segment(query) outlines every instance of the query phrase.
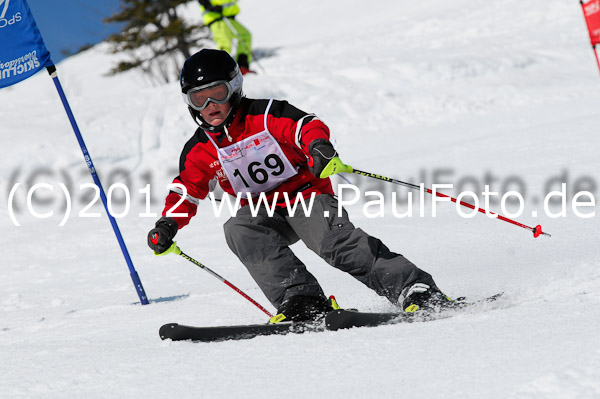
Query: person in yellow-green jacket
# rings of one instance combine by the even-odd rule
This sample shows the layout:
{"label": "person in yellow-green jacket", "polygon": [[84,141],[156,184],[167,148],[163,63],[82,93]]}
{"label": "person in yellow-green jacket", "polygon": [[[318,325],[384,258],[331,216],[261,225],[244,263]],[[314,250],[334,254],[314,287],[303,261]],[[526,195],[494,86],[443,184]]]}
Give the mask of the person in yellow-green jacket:
{"label": "person in yellow-green jacket", "polygon": [[240,11],[237,0],[198,0],[201,5],[204,25],[209,26],[218,49],[226,51],[235,58],[242,74],[253,73],[249,67],[252,57],[251,45],[252,39],[251,33],[241,24],[235,18]]}

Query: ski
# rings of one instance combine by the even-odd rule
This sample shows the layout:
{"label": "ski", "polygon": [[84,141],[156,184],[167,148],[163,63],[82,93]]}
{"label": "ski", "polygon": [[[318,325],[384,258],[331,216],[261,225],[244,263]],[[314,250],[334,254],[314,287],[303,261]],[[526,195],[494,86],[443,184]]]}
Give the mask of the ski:
{"label": "ski", "polygon": [[325,319],[325,325],[328,330],[335,331],[342,329],[347,329],[357,327],[372,327],[389,324],[408,323],[419,321],[429,321],[443,317],[441,313],[436,315],[430,314],[413,313],[391,312],[364,312],[353,310],[340,309],[328,313]]}
{"label": "ski", "polygon": [[309,331],[325,331],[322,324],[297,323],[293,322],[281,322],[275,323],[221,326],[198,327],[182,325],[175,323],[164,324],[159,330],[159,334],[162,340],[168,339],[175,341],[189,340],[199,342],[216,342],[230,340],[239,340],[250,339],[258,336],[275,335],[282,335],[290,333],[303,333]]}
{"label": "ski", "polygon": [[424,322],[449,318],[459,313],[455,312],[477,304],[492,302],[499,298],[503,293],[501,293],[475,301],[469,302],[464,296],[455,300],[453,306],[445,310],[435,313],[417,312],[413,313],[397,312],[362,312],[351,309],[342,309],[329,312],[325,319],[325,325],[328,330],[336,331],[340,329],[347,329],[357,327],[372,327],[389,324],[420,322]]}
{"label": "ski", "polygon": [[198,327],[169,323],[162,326],[159,330],[160,337],[164,340],[169,339],[173,341],[216,342],[231,340],[242,340],[254,338],[260,336],[294,334],[344,329],[356,327],[370,327],[389,324],[431,321],[453,316],[458,313],[452,311],[463,309],[475,304],[494,301],[503,294],[496,295],[469,303],[464,297],[458,298],[454,301],[455,306],[448,311],[443,311],[439,313],[432,313],[418,312],[414,313],[396,312],[361,312],[354,309],[336,310],[329,312],[325,318],[325,322],[288,322],[257,324]]}

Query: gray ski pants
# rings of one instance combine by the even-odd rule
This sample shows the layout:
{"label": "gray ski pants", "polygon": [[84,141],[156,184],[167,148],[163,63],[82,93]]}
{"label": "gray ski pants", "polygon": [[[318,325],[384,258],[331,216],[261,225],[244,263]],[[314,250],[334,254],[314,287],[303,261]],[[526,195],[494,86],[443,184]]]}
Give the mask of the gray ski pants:
{"label": "gray ski pants", "polygon": [[256,217],[252,217],[249,205],[239,209],[236,216],[228,220],[223,227],[228,245],[246,267],[269,301],[277,308],[290,297],[297,295],[324,296],[323,291],[316,279],[290,249],[289,245],[301,240],[313,251],[331,265],[348,273],[380,295],[387,297],[391,302],[396,303],[403,288],[418,282],[435,285],[431,276],[418,268],[403,256],[392,252],[378,239],[371,236],[350,222],[346,211],[342,209],[342,216],[338,217],[338,201],[331,195],[323,194],[315,197],[314,205],[310,216],[305,216],[303,210],[296,209],[296,216],[290,217],[286,209],[277,210],[273,217],[269,217],[264,206],[260,208]]}

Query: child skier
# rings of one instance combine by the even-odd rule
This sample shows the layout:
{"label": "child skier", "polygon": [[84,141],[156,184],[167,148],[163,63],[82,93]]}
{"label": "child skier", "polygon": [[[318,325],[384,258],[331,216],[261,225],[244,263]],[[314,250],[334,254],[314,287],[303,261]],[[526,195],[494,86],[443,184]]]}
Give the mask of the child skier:
{"label": "child skier", "polygon": [[[392,252],[378,239],[357,228],[351,223],[345,210],[339,208],[329,177],[345,167],[329,140],[329,128],[313,114],[304,113],[285,101],[247,98],[242,93],[242,77],[238,65],[226,51],[203,49],[185,61],[181,74],[180,84],[184,99],[193,118],[200,127],[185,145],[180,160],[180,174],[173,180],[187,188],[182,202],[183,191],[170,191],[162,215],[148,235],[148,245],[158,254],[170,248],[177,231],[187,225],[196,213],[199,201],[207,196],[216,181],[230,195],[241,195],[254,201],[260,193],[265,193],[269,204],[275,201],[278,207],[271,217],[263,205],[254,217],[246,199],[236,214],[224,226],[226,243],[245,266],[265,295],[279,313],[275,320],[308,320],[318,318],[333,308],[315,278],[288,247],[300,239],[329,264],[351,275],[404,310],[437,309],[451,302],[437,287],[430,274],[418,268],[402,255]],[[314,194],[314,205],[309,216],[300,211],[289,217],[284,192],[292,202],[298,193],[308,199]],[[168,211],[187,214],[187,217],[166,217]]]}

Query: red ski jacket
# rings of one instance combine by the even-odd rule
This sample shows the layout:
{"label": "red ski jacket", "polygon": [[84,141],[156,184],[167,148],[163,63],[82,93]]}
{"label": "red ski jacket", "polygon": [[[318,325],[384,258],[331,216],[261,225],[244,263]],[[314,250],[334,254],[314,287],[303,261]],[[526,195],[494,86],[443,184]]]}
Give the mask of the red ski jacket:
{"label": "red ski jacket", "polygon": [[[265,120],[269,131],[293,166],[297,170],[297,174],[265,194],[270,206],[277,191],[277,208],[286,207],[283,193],[287,193],[291,203],[295,200],[297,193],[302,193],[303,198],[309,198],[312,193],[321,194],[334,194],[329,178],[321,179],[312,175],[308,168],[307,160],[309,144],[313,141],[320,138],[329,140],[329,128],[313,114],[308,114],[283,101],[273,100],[265,119],[269,100],[243,98],[237,111],[235,118],[228,131],[232,141],[227,140],[225,133],[212,134],[199,128],[194,135],[185,145],[180,158],[180,174],[172,182],[184,185],[187,190],[185,198],[179,205],[175,206],[182,199],[182,192],[171,191],[167,197],[162,215],[166,216],[167,212],[187,214],[187,217],[174,217],[179,227],[185,226],[196,213],[199,200],[204,199],[214,187],[215,182],[219,183],[222,189],[230,195],[236,195],[228,178],[219,161],[217,151],[207,134],[221,149],[265,130]],[[243,198],[240,205],[245,206],[249,203]]]}

